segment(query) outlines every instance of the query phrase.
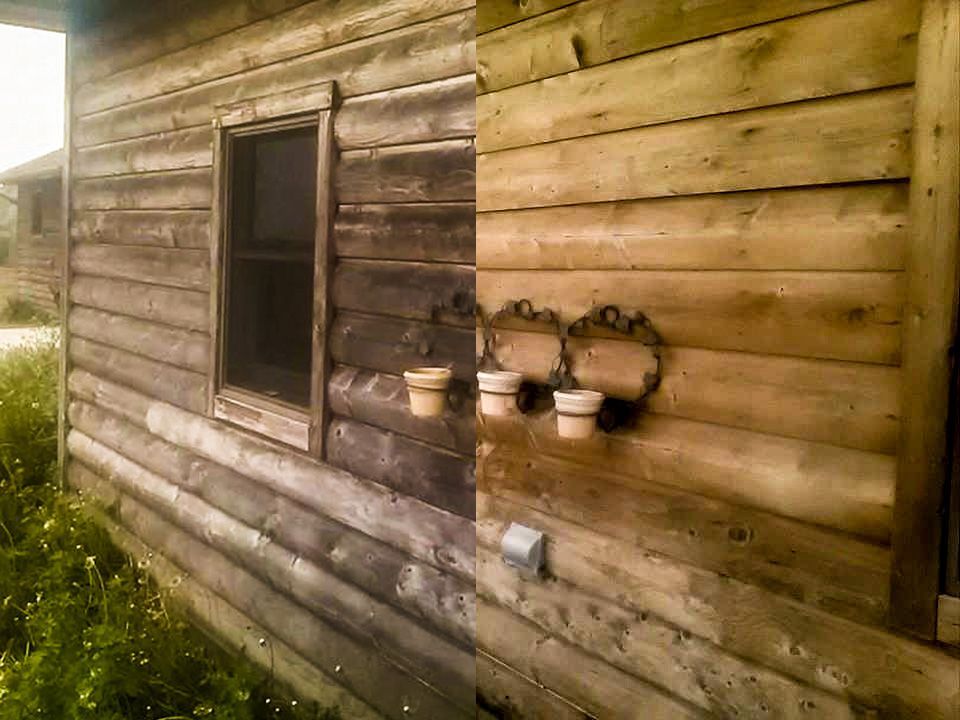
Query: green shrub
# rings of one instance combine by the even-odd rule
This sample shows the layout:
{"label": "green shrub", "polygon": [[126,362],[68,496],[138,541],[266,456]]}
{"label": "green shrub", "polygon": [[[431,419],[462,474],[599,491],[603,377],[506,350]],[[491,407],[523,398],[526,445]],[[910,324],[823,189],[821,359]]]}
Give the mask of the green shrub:
{"label": "green shrub", "polygon": [[38,307],[28,300],[14,296],[7,298],[6,306],[0,311],[0,322],[10,325],[46,325],[53,323],[53,317],[46,311]]}
{"label": "green shrub", "polygon": [[48,719],[53,720],[256,720],[260,718],[336,718],[337,713],[279,699],[270,680],[243,660],[227,657],[211,646],[166,606],[163,596],[138,567],[112,546],[106,534],[86,516],[75,496],[61,493],[53,482],[56,456],[56,355],[53,342],[45,342],[0,356],[0,720]]}

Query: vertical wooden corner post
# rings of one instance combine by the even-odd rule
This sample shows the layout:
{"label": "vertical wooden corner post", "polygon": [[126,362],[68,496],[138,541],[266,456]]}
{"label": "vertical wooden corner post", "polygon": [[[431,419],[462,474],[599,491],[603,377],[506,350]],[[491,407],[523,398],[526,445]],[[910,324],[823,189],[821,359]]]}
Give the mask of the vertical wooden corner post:
{"label": "vertical wooden corner post", "polygon": [[906,290],[904,310],[901,417],[901,429],[893,522],[890,600],[890,624],[897,629],[928,639],[935,637],[937,596],[940,583],[944,486],[947,475],[947,423],[952,362],[951,351],[957,317],[960,216],[960,71],[957,46],[960,41],[960,0],[923,0],[918,52],[913,132],[913,166],[910,189],[910,239],[906,256]]}
{"label": "vertical wooden corner post", "polygon": [[73,149],[71,126],[73,84],[72,79],[73,71],[73,34],[77,25],[74,19],[68,15],[65,39],[64,131],[63,160],[61,179],[61,211],[62,215],[61,230],[61,246],[62,250],[59,307],[59,353],[58,376],[57,445],[58,477],[61,487],[66,487],[67,465],[67,455],[66,442],[68,431],[69,324],[71,257],[71,173]]}

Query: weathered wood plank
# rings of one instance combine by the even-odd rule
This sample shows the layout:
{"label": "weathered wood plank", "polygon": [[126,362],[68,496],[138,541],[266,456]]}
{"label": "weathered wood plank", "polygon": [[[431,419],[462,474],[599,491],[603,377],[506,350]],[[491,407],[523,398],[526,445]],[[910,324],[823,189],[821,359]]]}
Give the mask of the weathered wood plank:
{"label": "weathered wood plank", "polygon": [[424,717],[470,718],[470,714],[433,690],[420,680],[400,670],[396,665],[353,638],[333,624],[322,620],[299,604],[279,593],[217,551],[191,536],[132,498],[123,496],[119,513],[120,522],[143,540],[145,544],[168,558],[197,580],[310,660],[319,669],[338,678],[349,689],[392,720],[401,720],[406,716],[402,710],[404,704],[415,708]]}
{"label": "weathered wood plank", "polygon": [[937,624],[936,638],[940,642],[960,647],[960,598],[941,594],[938,599]]}
{"label": "weathered wood plank", "polygon": [[209,167],[212,163],[212,129],[206,126],[162,133],[139,138],[78,149],[75,154],[76,179],[146,172],[180,170],[190,168]]}
{"label": "weathered wood plank", "polygon": [[789,355],[897,365],[900,355],[900,322],[903,300],[902,273],[625,271],[482,271],[477,272],[477,300],[488,313],[500,308],[508,300],[531,299],[537,307],[551,307],[570,323],[596,305],[616,304],[623,310],[640,310],[648,316],[666,345]]}
{"label": "weathered wood plank", "polygon": [[[223,368],[221,355],[226,325],[222,321],[227,277],[224,270],[227,265],[227,248],[228,234],[226,230],[230,222],[227,211],[228,187],[227,167],[228,155],[227,133],[219,130],[213,134],[212,204],[209,214],[209,265],[211,269],[209,281],[209,313],[211,320],[209,330],[210,337],[207,372],[210,382],[206,412],[207,416],[214,416],[216,408],[216,394],[219,388]],[[320,133],[318,114],[317,143],[317,179],[321,167],[327,168],[327,161],[320,153],[323,137]],[[317,335],[316,322],[311,322],[311,356],[313,352],[313,338]],[[316,381],[311,378],[311,395]],[[320,214],[318,192],[316,212]],[[319,322],[327,322],[328,318],[319,318]],[[310,305],[315,305],[315,292]],[[318,252],[314,246],[314,256]]]}
{"label": "weathered wood plank", "polygon": [[[371,37],[222,78],[77,119],[74,137],[77,146],[86,146],[210,123],[216,105],[293,89],[316,82],[321,78],[336,78],[340,95],[346,98],[475,72],[475,31],[474,12],[469,10],[390,31]],[[341,29],[313,28],[317,31],[339,32]],[[403,11],[394,14],[402,19]]]}
{"label": "weathered wood plank", "polygon": [[[321,459],[326,457],[324,430],[330,418],[329,404],[326,399],[328,379],[333,365],[328,347],[328,338],[335,313],[330,269],[336,265],[334,226],[337,204],[334,182],[338,158],[334,135],[332,110],[319,111],[317,131],[318,147],[318,160],[316,170],[315,227],[313,270],[312,324],[311,338],[310,420],[308,449]],[[337,99],[335,85],[331,90],[333,102]],[[211,368],[216,360],[211,352]]]}
{"label": "weathered wood plank", "polygon": [[202,373],[206,371],[209,337],[205,334],[172,327],[130,317],[108,313],[76,305],[69,314],[69,330],[75,335],[184,369]]}
{"label": "weathered wood plank", "polygon": [[386,604],[374,599],[315,564],[264,538],[258,530],[243,524],[196,496],[144,468],[76,430],[72,430],[67,438],[71,454],[167,519],[275,587],[289,593],[291,597],[316,615],[342,627],[376,647],[384,656],[415,676],[427,679],[444,690],[447,695],[465,705],[473,698],[475,673],[473,655],[443,640]]}
{"label": "weathered wood plank", "polygon": [[40,0],[36,2],[25,3],[14,0],[3,0],[0,7],[5,25],[62,33],[66,32],[68,23],[68,12],[63,4]]}
{"label": "weathered wood plank", "polygon": [[70,296],[74,303],[97,309],[202,332],[209,328],[209,300],[207,294],[129,281],[80,275],[76,275],[71,285]]}
{"label": "weathered wood plank", "polygon": [[18,260],[24,261],[37,260],[48,261],[53,259],[61,250],[59,241],[63,238],[59,235],[55,237],[46,238],[35,238],[19,244],[16,249],[16,255]]}
{"label": "weathered wood plank", "polygon": [[[148,572],[175,609],[184,612],[191,621],[228,652],[247,658],[269,675],[278,679],[291,690],[300,701],[315,701],[322,707],[338,707],[340,711],[360,720],[381,720],[382,716],[295,651],[287,644],[270,634],[266,629],[239,611],[150,548],[100,510],[87,506],[95,518],[107,530],[113,541]],[[91,481],[103,483],[79,463],[70,463],[69,476],[71,484],[79,490],[87,488]],[[102,503],[95,489],[90,494],[97,496],[96,504]]]}
{"label": "weathered wood plank", "polygon": [[51,294],[55,294],[59,291],[60,285],[60,275],[59,270],[51,267],[44,267],[36,265],[21,265],[18,270],[18,280],[27,285],[35,287]]}
{"label": "weathered wood plank", "polygon": [[32,293],[47,300],[54,301],[58,296],[61,284],[58,274],[54,273],[42,273],[24,268],[20,268],[17,273],[16,284],[9,289]]}
{"label": "weathered wood plank", "polygon": [[81,116],[155,96],[170,93],[254,68],[273,64],[312,52],[327,49],[470,8],[471,0],[426,0],[414,4],[401,0],[388,0],[379,3],[343,4],[320,2],[309,3],[288,12],[250,24],[228,33],[184,48],[151,61],[86,84],[76,90],[74,111]]}
{"label": "weathered wood plank", "polygon": [[472,264],[475,260],[476,236],[475,204],[466,202],[437,204],[416,203],[412,204],[374,204],[358,205],[340,204],[336,215],[334,232],[337,254],[342,257],[356,258],[429,261]]}
{"label": "weathered wood plank", "polygon": [[337,310],[348,310],[472,327],[474,323],[475,289],[475,269],[471,266],[449,264],[388,261],[346,260],[338,263],[333,280],[333,299]]}
{"label": "weathered wood plank", "polygon": [[[915,0],[871,0],[685,44],[478,97],[478,152],[485,152],[660,123],[908,83],[914,81],[919,7]],[[642,84],[643,93],[623,92],[624,84],[635,79]],[[509,61],[498,47],[495,62]]]}
{"label": "weathered wood plank", "polygon": [[[54,289],[59,290],[59,286],[60,270],[51,264],[44,263],[43,265],[20,265],[17,269],[17,280],[25,283],[35,285],[53,291]],[[53,287],[48,287],[52,284]]]}
{"label": "weathered wood plank", "polygon": [[850,622],[779,595],[649,551],[641,552],[635,545],[599,533],[602,528],[573,525],[553,516],[479,493],[478,498],[478,542],[486,546],[496,546],[510,522],[515,521],[543,531],[548,536],[548,572],[636,612],[655,614],[672,624],[698,634],[744,658],[752,659],[809,685],[846,696],[863,705],[882,709],[881,716],[952,720],[960,707],[960,689],[955,685],[960,661],[933,648],[857,622]]}
{"label": "weathered wood plank", "polygon": [[477,681],[478,703],[481,707],[485,706],[498,713],[497,717],[523,717],[529,720],[592,720],[592,716],[580,709],[553,691],[539,686],[535,680],[526,677],[481,650],[477,650]]}
{"label": "weathered wood plank", "polygon": [[463,457],[370,425],[335,417],[330,423],[327,433],[327,461],[355,475],[367,478],[406,495],[416,497],[430,504],[471,519],[475,519],[475,462]]}
{"label": "weathered wood plank", "polygon": [[16,249],[15,265],[30,270],[36,270],[50,272],[58,270],[62,263],[62,255],[58,248],[33,244],[26,247],[21,243]]}
{"label": "weathered wood plank", "polygon": [[297,554],[318,563],[368,593],[424,620],[430,626],[463,643],[472,644],[475,633],[475,594],[471,586],[418,561],[394,548],[336,522],[285,496],[226,467],[211,462],[164,441],[129,421],[93,405],[75,400],[70,407],[71,422],[75,428],[137,464],[172,481]]}
{"label": "weathered wood plank", "polygon": [[911,237],[907,247],[907,273],[903,345],[902,381],[904,389],[896,500],[896,513],[892,537],[891,620],[896,627],[932,640],[936,629],[936,598],[940,582],[943,488],[947,470],[947,425],[957,317],[957,298],[960,287],[960,114],[960,5],[954,0],[924,0],[918,55],[917,100],[914,121],[914,147],[910,199]]}
{"label": "weathered wood plank", "polygon": [[206,406],[207,380],[205,375],[151,360],[120,349],[87,340],[82,337],[73,337],[70,342],[68,355],[74,366],[82,368],[94,374],[128,386],[151,397],[165,401],[193,412],[203,412]]}
{"label": "weathered wood plank", "polygon": [[71,260],[74,271],[99,277],[127,279],[157,285],[190,290],[206,290],[209,286],[210,260],[208,251],[197,249],[166,248],[145,246],[118,246],[106,244],[83,244],[72,247]]}
{"label": "weathered wood plank", "polygon": [[[263,19],[304,3],[309,0],[244,0],[227,4],[211,3],[191,7],[190,21],[184,21],[183,6],[179,0],[156,0],[147,6],[135,8],[135,12],[121,13],[85,28],[76,34],[75,66],[73,70],[75,82],[79,85],[155,59]],[[106,47],[111,48],[111,52],[103,52]]]}
{"label": "weathered wood plank", "polygon": [[[520,446],[507,435],[519,432],[515,426],[495,438],[499,444],[486,453],[478,470],[478,488],[589,527],[603,528],[604,533],[635,543],[639,546],[765,588],[843,616],[876,623],[881,622],[886,608],[884,587],[888,580],[888,550],[856,538],[752,509],[694,494],[690,490],[673,488],[589,464],[542,456],[528,446]],[[490,440],[485,427],[484,441]]]}
{"label": "weathered wood plank", "polygon": [[907,183],[879,183],[822,188],[762,191],[578,205],[478,214],[476,222],[477,265],[484,269],[594,269],[894,270],[903,268],[907,230]]}
{"label": "weathered wood plank", "polygon": [[641,707],[644,720],[675,720],[711,717],[708,713],[689,705],[658,688],[623,672],[595,657],[519,618],[508,610],[488,601],[478,601],[478,644],[479,648],[563,695],[598,717],[611,720],[636,720]]}
{"label": "weathered wood plank", "polygon": [[475,196],[475,157],[474,140],[470,138],[341,152],[335,178],[338,201],[346,203],[414,202],[472,201]]}
{"label": "weathered wood plank", "polygon": [[913,89],[908,86],[641,128],[480,155],[477,159],[477,204],[480,211],[576,204],[590,202],[858,181],[903,178],[910,173],[909,137],[912,124]]}
{"label": "weathered wood plank", "polygon": [[472,74],[370,94],[349,99],[339,108],[335,118],[335,134],[339,148],[346,150],[368,147],[416,143],[474,136],[476,132],[475,76]]}
{"label": "weathered wood plank", "polygon": [[375,371],[399,375],[409,368],[425,365],[451,367],[455,378],[472,384],[476,370],[474,348],[475,334],[471,329],[358,314],[351,312],[339,312],[336,317],[330,337],[330,351],[334,362]]}
{"label": "weathered wood plank", "polygon": [[[404,551],[438,568],[469,580],[474,577],[474,523],[412,498],[398,495],[379,485],[334,468],[313,458],[296,453],[204,417],[143,396],[103,379],[74,372],[71,387],[73,392],[92,398],[101,406],[133,420],[164,440],[265,484],[329,517]],[[113,400],[103,401],[102,396],[110,396]]]}
{"label": "weathered wood plank", "polygon": [[329,384],[329,399],[332,411],[336,414],[456,451],[461,454],[473,457],[476,449],[475,418],[475,403],[472,398],[454,394],[450,397],[451,402],[441,418],[419,418],[410,414],[405,383],[401,377],[338,365],[331,376]]}
{"label": "weathered wood plank", "polygon": [[[896,453],[899,425],[900,386],[899,369],[895,367],[665,346],[660,348],[662,377],[658,390],[646,397],[645,408],[656,413],[891,455]],[[572,336],[566,343],[573,373],[581,385],[616,397],[637,398],[645,391],[644,371],[655,368],[650,349],[640,344],[607,338]],[[522,372],[527,379],[545,384],[559,348],[556,337],[542,333],[496,329],[494,354],[502,368]]]}
{"label": "weathered wood plank", "polygon": [[23,267],[50,270],[54,269],[60,265],[60,253],[57,248],[46,245],[32,244],[28,244],[25,248],[22,243],[16,249],[16,265]]}
{"label": "weathered wood plank", "polygon": [[552,577],[539,581],[527,579],[505,565],[494,551],[480,547],[478,551],[478,593],[512,611],[541,630],[609,663],[627,674],[642,678],[718,717],[751,717],[772,711],[785,720],[806,720],[814,709],[825,717],[843,719],[870,717],[861,708],[851,707],[849,701],[820,689],[806,686],[753,662],[743,660],[685,629],[670,625],[654,615],[640,614],[586,592],[563,580]]}
{"label": "weathered wood plank", "polygon": [[155,209],[160,210],[195,209],[209,209],[211,202],[211,173],[209,168],[116,177],[78,180],[73,185],[73,207],[79,210]]}
{"label": "weathered wood plank", "polygon": [[283,92],[247,98],[215,107],[215,118],[220,127],[232,127],[249,123],[275,119],[282,116],[330,110],[338,101],[335,82],[326,81]]}
{"label": "weathered wood plank", "polygon": [[527,2],[519,3],[514,0],[485,0],[477,6],[477,34],[485,33],[495,29],[537,16],[565,6],[575,4],[579,0],[531,0]]}
{"label": "weathered wood plank", "polygon": [[299,413],[294,417],[285,412],[279,412],[265,407],[260,403],[249,402],[246,397],[229,397],[222,391],[214,395],[212,417],[238,427],[290,446],[297,450],[306,451],[310,449],[310,422],[307,413]]}
{"label": "weathered wood plank", "polygon": [[30,247],[18,249],[16,260],[18,267],[24,267],[30,269],[36,269],[53,271],[59,263],[59,259],[55,250],[51,248]]}
{"label": "weathered wood plank", "polygon": [[[473,576],[473,523],[440,510],[413,498],[397,495],[382,487],[308,458],[277,449],[271,444],[231,430],[199,416],[187,414],[170,405],[154,403],[147,415],[147,428],[172,443],[182,445],[202,456],[221,464],[230,464],[240,472],[254,479],[273,480],[287,494],[318,509],[333,518],[446,570],[469,579]],[[283,468],[283,477],[277,478],[279,468]]]}
{"label": "weathered wood plank", "polygon": [[79,243],[86,242],[116,245],[141,245],[204,249],[209,247],[209,213],[205,211],[142,211],[138,210],[118,211],[76,211],[72,213],[71,236],[73,241]]}
{"label": "weathered wood plank", "polygon": [[641,4],[631,0],[590,0],[478,37],[478,91],[485,92],[550,76],[573,71],[662,47],[673,45],[839,4],[845,0],[775,0],[759,3],[743,0],[679,6],[672,0],[655,0]]}
{"label": "weathered wood plank", "polygon": [[897,368],[774,356],[759,356],[683,348],[665,347],[662,351],[664,374],[660,389],[648,398],[648,406],[651,410],[696,420],[782,435],[877,453],[895,454],[899,428],[900,385]]}
{"label": "weathered wood plank", "polygon": [[59,269],[48,263],[41,264],[22,264],[17,267],[17,276],[18,280],[29,285],[30,284],[51,292],[55,290],[59,290]]}
{"label": "weathered wood plank", "polygon": [[[894,454],[900,426],[899,420],[900,384],[896,368],[771,356],[765,357],[669,347],[663,349],[663,360],[666,370],[660,389],[650,397],[647,406],[654,411],[688,418],[878,453]],[[876,457],[869,465],[886,465],[886,461]]]}

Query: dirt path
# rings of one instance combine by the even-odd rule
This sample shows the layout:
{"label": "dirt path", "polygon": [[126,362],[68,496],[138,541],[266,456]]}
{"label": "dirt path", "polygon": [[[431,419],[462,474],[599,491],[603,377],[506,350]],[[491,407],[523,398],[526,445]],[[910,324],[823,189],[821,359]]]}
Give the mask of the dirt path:
{"label": "dirt path", "polygon": [[21,328],[0,328],[0,352],[41,339],[57,332],[55,329],[40,327],[23,327]]}

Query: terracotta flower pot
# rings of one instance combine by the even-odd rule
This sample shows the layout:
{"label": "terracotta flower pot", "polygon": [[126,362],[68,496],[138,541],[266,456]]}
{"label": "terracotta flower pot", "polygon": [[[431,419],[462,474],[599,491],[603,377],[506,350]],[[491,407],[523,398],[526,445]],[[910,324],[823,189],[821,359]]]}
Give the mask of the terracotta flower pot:
{"label": "terracotta flower pot", "polygon": [[517,413],[517,397],[523,377],[521,373],[506,371],[478,371],[477,376],[480,393],[481,410],[484,415],[495,416],[502,416]]}
{"label": "terracotta flower pot", "polygon": [[584,439],[589,438],[593,435],[596,425],[596,418],[605,397],[604,393],[588,390],[572,389],[574,390],[558,390],[554,392],[554,397],[557,414],[557,428],[559,437],[573,439]]}
{"label": "terracotta flower pot", "polygon": [[450,368],[430,367],[422,367],[408,370],[404,372],[404,378],[406,382],[409,396],[410,410],[413,415],[419,417],[436,417],[442,415],[446,404],[447,391],[452,374]]}

